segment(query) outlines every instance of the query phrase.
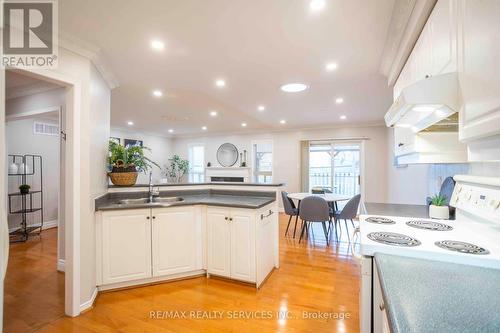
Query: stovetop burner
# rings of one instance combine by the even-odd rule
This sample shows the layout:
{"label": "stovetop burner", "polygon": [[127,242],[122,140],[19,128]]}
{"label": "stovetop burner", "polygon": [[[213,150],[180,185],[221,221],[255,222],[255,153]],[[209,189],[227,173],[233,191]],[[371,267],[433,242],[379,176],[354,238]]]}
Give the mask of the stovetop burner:
{"label": "stovetop burner", "polygon": [[396,222],[388,218],[380,217],[369,217],[364,220],[371,223],[384,224],[395,224]]}
{"label": "stovetop burner", "polygon": [[453,230],[453,227],[449,225],[432,221],[420,220],[413,220],[406,222],[406,225],[416,228],[421,229],[436,231],[448,231]]}
{"label": "stovetop burner", "polygon": [[372,232],[367,235],[368,238],[374,241],[385,244],[390,245],[409,247],[417,246],[422,243],[416,239],[409,236],[397,233],[389,232]]}
{"label": "stovetop burner", "polygon": [[439,241],[435,242],[435,245],[441,248],[462,253],[471,254],[477,254],[482,255],[489,254],[489,251],[479,246],[465,242],[449,240],[442,240],[444,241]]}

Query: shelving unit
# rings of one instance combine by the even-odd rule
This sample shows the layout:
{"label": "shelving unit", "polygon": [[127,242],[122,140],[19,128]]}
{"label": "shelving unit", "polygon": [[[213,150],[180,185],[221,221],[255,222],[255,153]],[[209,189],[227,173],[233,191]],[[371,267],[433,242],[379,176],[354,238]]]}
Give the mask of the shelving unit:
{"label": "shelving unit", "polygon": [[[10,232],[10,238],[11,242],[25,242],[31,234],[39,235],[42,229],[44,220],[43,205],[43,161],[42,156],[29,154],[23,155],[17,155],[8,155],[8,164],[16,164],[23,167],[16,173],[8,173],[9,178],[13,177],[20,178],[20,184],[29,184],[32,188],[34,177],[39,177],[39,183],[40,189],[34,190],[30,189],[29,193],[24,194],[19,192],[8,193],[8,210],[10,215],[21,215],[21,222],[18,228]],[[36,216],[39,215],[39,221],[28,225],[28,216]],[[31,185],[28,183],[31,179]]]}

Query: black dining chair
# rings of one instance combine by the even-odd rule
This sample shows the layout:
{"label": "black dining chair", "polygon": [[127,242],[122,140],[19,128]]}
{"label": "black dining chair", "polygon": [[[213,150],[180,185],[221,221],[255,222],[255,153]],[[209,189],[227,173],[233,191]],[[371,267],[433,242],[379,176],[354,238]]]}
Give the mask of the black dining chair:
{"label": "black dining chair", "polygon": [[326,239],[327,247],[329,244],[328,230],[326,224],[330,220],[329,211],[330,213],[330,208],[326,200],[320,197],[316,196],[308,196],[302,200],[300,206],[299,215],[303,223],[299,240],[299,244],[305,231],[308,227],[308,224],[315,222],[321,222],[323,227],[324,234]]}
{"label": "black dining chair", "polygon": [[[351,221],[353,228],[354,224],[353,219],[355,219],[358,211],[361,195],[359,194],[351,198],[344,207],[341,211],[336,211],[330,210],[330,217],[334,219],[335,224],[335,228],[337,228],[337,222],[340,227],[340,220],[344,220],[347,231],[347,220]],[[332,220],[330,219],[329,231],[332,226]],[[348,235],[349,238],[349,232]]]}
{"label": "black dining chair", "polygon": [[287,235],[290,225],[293,216],[295,216],[295,221],[294,232],[293,237],[295,237],[296,230],[299,212],[299,209],[295,207],[295,205],[292,199],[288,197],[288,193],[284,191],[281,192],[282,197],[284,210],[286,215],[289,215],[289,219],[285,233],[285,237]]}

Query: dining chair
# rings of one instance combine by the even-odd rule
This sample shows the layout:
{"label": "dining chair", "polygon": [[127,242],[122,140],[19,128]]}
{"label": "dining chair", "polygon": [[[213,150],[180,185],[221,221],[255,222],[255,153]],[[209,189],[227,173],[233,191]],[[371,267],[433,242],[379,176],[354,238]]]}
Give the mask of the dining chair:
{"label": "dining chair", "polygon": [[292,199],[288,197],[288,193],[284,191],[281,192],[282,197],[284,210],[286,215],[289,215],[289,218],[287,226],[285,233],[285,237],[287,235],[290,225],[293,216],[295,216],[295,221],[294,232],[293,237],[295,238],[296,229],[298,220],[299,210],[295,205]]}
{"label": "dining chair", "polygon": [[321,222],[326,240],[327,246],[329,245],[329,241],[328,232],[326,224],[330,219],[330,208],[326,200],[320,197],[316,196],[308,196],[302,200],[300,206],[299,215],[303,223],[299,240],[299,244],[305,231],[308,227],[308,223]]}
{"label": "dining chair", "polygon": [[[344,220],[347,231],[347,220],[351,221],[353,228],[354,224],[353,219],[356,218],[359,206],[361,195],[359,194],[351,198],[344,207],[341,211],[336,211],[330,210],[330,217],[334,219],[335,224],[335,228],[337,228],[337,222],[340,227],[340,220]],[[329,230],[330,232],[332,222],[330,218]],[[350,240],[349,233],[348,234],[349,241]]]}

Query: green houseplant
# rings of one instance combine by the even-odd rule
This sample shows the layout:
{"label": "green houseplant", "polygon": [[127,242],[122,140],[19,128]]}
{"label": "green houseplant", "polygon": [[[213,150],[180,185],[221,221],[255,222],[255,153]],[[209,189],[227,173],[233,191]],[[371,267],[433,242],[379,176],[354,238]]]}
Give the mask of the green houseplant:
{"label": "green houseplant", "polygon": [[185,175],[189,170],[189,161],[181,158],[179,155],[174,155],[169,161],[169,165],[165,165],[165,174],[169,181],[173,183],[180,183]]}
{"label": "green houseplant", "polygon": [[23,184],[19,186],[20,193],[23,194],[28,194],[30,190],[30,185],[24,184]]}
{"label": "green houseplant", "polygon": [[429,208],[429,214],[430,218],[443,219],[449,219],[449,208],[447,205],[447,198],[441,194],[437,194],[432,197],[431,198],[431,204]]}
{"label": "green houseplant", "polygon": [[121,186],[130,186],[136,183],[138,173],[141,172],[145,173],[155,166],[159,168],[159,165],[147,157],[145,156],[145,152],[150,150],[149,148],[140,146],[132,146],[126,147],[113,141],[109,141],[109,154],[108,158],[109,170],[108,174],[113,184]]}

